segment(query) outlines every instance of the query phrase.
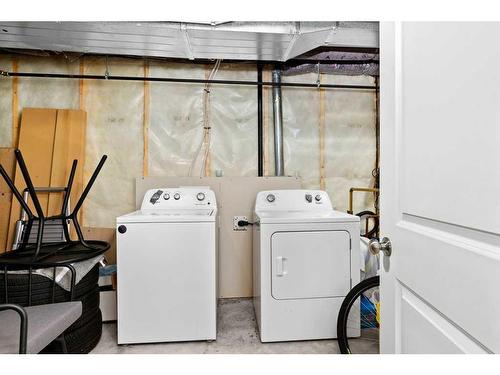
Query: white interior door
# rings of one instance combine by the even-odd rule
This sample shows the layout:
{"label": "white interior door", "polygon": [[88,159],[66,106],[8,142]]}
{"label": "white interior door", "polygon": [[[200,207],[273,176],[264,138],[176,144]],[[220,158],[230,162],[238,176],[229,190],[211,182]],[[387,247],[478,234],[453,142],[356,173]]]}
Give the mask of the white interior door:
{"label": "white interior door", "polygon": [[500,23],[382,23],[381,31],[381,231],[392,241],[392,256],[383,256],[381,264],[381,351],[385,353],[500,353],[500,71],[497,64],[500,60]]}

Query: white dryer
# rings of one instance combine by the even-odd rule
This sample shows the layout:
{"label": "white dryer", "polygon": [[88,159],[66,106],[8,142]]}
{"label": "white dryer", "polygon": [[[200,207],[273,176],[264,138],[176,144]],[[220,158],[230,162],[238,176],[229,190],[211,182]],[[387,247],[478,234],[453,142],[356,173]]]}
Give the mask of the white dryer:
{"label": "white dryer", "polygon": [[[359,264],[359,217],[333,210],[328,194],[324,191],[310,190],[277,190],[260,192],[256,199],[253,232],[253,278],[254,306],[260,334],[260,340],[264,342],[336,338],[337,315],[343,300],[353,285],[358,284],[360,275]],[[354,337],[359,332],[350,332]]]}
{"label": "white dryer", "polygon": [[117,250],[117,314],[118,344],[202,340],[216,340],[217,279],[216,275],[217,253],[217,227],[216,222],[217,206],[214,192],[204,187],[190,187],[188,188],[161,188],[149,190],[145,195],[140,210],[118,217],[116,222]]}

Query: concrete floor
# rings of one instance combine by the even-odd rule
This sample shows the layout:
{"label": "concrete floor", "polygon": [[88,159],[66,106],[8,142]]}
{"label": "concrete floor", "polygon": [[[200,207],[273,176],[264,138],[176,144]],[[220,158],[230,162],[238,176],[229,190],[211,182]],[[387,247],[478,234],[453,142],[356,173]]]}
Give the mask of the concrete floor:
{"label": "concrete floor", "polygon": [[212,342],[192,342],[126,345],[118,346],[116,342],[116,323],[104,323],[103,332],[100,342],[91,353],[96,354],[215,354],[297,354],[332,354],[339,353],[337,340],[300,341],[296,342],[260,343],[251,299],[224,299],[219,302],[218,311],[218,329],[217,340]]}

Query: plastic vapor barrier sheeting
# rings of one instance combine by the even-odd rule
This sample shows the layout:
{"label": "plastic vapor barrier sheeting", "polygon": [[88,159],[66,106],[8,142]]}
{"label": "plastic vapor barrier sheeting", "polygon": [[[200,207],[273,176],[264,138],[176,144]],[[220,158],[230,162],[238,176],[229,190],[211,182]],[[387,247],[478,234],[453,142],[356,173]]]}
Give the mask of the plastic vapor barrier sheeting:
{"label": "plastic vapor barrier sheeting", "polygon": [[[212,174],[217,170],[221,170],[224,175],[231,176],[256,176],[258,160],[257,149],[257,88],[253,86],[236,86],[214,85],[211,89],[211,111],[212,133],[211,164]],[[216,78],[220,79],[256,81],[257,77],[256,69],[254,64],[239,67],[235,65],[226,66],[222,64]]]}
{"label": "plastic vapor barrier sheeting", "polygon": [[[143,175],[143,123],[144,101],[144,82],[127,82],[96,80],[86,80],[85,85],[85,99],[84,108],[87,112],[86,157],[84,174],[86,182],[91,175],[103,154],[109,156],[88,197],[84,211],[84,225],[94,227],[114,227],[116,217],[124,213],[135,210],[135,178]],[[108,59],[108,69],[110,74],[134,76],[142,76],[144,72],[143,61]],[[103,74],[106,68],[104,59],[86,59],[84,74]]]}
{"label": "plastic vapor barrier sheeting", "polygon": [[[21,114],[22,108],[32,107],[41,108],[78,109],[79,105],[79,80],[39,78],[19,78],[18,80],[18,90],[19,110]],[[43,57],[33,57],[23,56],[18,58],[18,71],[25,72],[75,74],[79,74],[79,60],[76,59],[72,61],[64,58],[50,59]]]}
{"label": "plastic vapor barrier sheeting", "polygon": [[[12,90],[12,80],[4,77],[0,77],[0,147],[11,147],[12,139]],[[0,56],[0,69],[10,71],[12,68],[11,58],[8,56]]]}
{"label": "plastic vapor barrier sheeting", "polygon": [[[187,176],[192,162],[196,158],[191,171],[192,176],[204,175],[202,167],[203,156],[206,144],[197,152],[203,139],[204,132],[203,113],[203,98],[205,86],[201,84],[151,82],[150,98],[149,155],[149,176]],[[217,85],[210,85],[209,125],[211,133],[209,171],[212,176],[217,171],[221,171],[223,175],[234,176],[249,176],[257,174],[257,92],[254,86]],[[212,64],[208,65],[200,64],[194,65],[168,63],[159,65],[151,63],[150,72],[151,77],[199,78],[204,80],[213,68]],[[253,64],[245,69],[234,65],[222,64],[214,79],[245,80],[256,80],[256,70]]]}
{"label": "plastic vapor barrier sheeting", "polygon": [[[115,217],[135,209],[135,178],[143,176],[187,176],[190,170],[192,176],[205,175],[203,165],[208,166],[207,175],[221,174],[225,176],[257,176],[257,86],[210,85],[210,102],[209,106],[210,150],[207,162],[203,163],[206,142],[202,144],[204,133],[204,84],[91,80],[83,81],[82,92],[79,79],[18,78],[18,114],[26,107],[79,109],[81,99],[83,108],[87,113],[86,154],[84,176],[87,181],[102,155],[107,153],[108,159],[85,204],[83,225],[94,227],[115,227]],[[348,193],[351,187],[373,187],[372,171],[375,167],[375,91],[324,89],[324,151],[325,159],[324,182],[335,207],[343,211],[347,209]],[[285,174],[302,177],[304,188],[320,188],[320,91],[316,88],[298,88],[284,87],[282,91]],[[108,58],[107,68],[110,75],[142,76],[147,72],[151,77],[207,78],[216,63],[198,64],[150,61],[148,73],[142,59]],[[71,58],[18,56],[18,71],[79,74],[80,60]],[[12,78],[0,77],[0,147],[12,147]],[[274,175],[272,91],[269,87],[264,87],[265,106],[266,166],[267,175]],[[256,64],[227,64],[223,62],[213,79],[244,80],[255,81],[257,77]],[[366,76],[344,76],[322,74],[322,82],[373,85],[374,78]],[[84,61],[84,74],[106,74],[106,59],[102,57],[86,57]],[[367,209],[373,210],[372,195],[360,193],[355,198],[355,212]],[[317,82],[317,73],[283,76],[283,82]],[[12,56],[0,55],[0,69],[12,70]],[[270,80],[270,71],[264,71],[264,80]],[[143,171],[145,149],[147,170]]]}
{"label": "plastic vapor barrier sheeting", "polygon": [[[150,82],[150,102],[149,147],[149,176],[187,176],[193,159],[203,137],[203,84],[195,84]],[[162,77],[204,79],[205,75],[204,64],[191,64],[173,63],[163,64],[150,63],[150,77]],[[198,176],[202,163],[197,163],[193,169],[193,175]]]}
{"label": "plastic vapor barrier sheeting", "polygon": [[[325,187],[336,210],[346,211],[348,207],[348,196],[350,187],[373,187],[372,171],[375,167],[376,147],[376,130],[375,95],[374,90],[324,89],[325,120],[324,137],[325,173]],[[285,173],[303,178],[303,188],[320,189],[320,89],[296,88],[285,87],[282,90],[283,112]],[[374,85],[374,78],[367,76],[354,76],[322,75],[321,82],[327,84],[343,84]],[[366,209],[373,210],[373,194],[356,193],[354,212],[358,212]],[[317,74],[311,73],[300,75],[282,77],[283,82],[302,82],[313,83],[317,81]],[[270,122],[272,127],[272,116]]]}
{"label": "plastic vapor barrier sheeting", "polygon": [[[335,208],[341,211],[346,211],[348,207],[348,196],[350,187],[373,187],[375,182],[371,172],[375,169],[376,151],[376,98],[374,90],[326,90],[325,97],[325,173],[326,189],[329,193]],[[374,85],[374,78],[367,76],[348,76],[324,75],[324,83],[340,84]],[[354,193],[354,213],[366,210],[374,211],[373,193]]]}
{"label": "plastic vapor barrier sheeting", "polygon": [[[17,78],[18,115],[22,116],[22,108],[45,108],[78,109],[79,103],[79,84],[77,80],[38,78]],[[78,74],[79,70],[79,60],[73,61],[61,58],[53,58],[26,56],[17,56],[18,71],[26,72],[49,73]],[[0,119],[1,123],[0,132],[0,146],[5,147],[12,147],[12,78],[0,77]],[[0,68],[10,71],[13,69],[12,58],[10,57],[0,56]],[[20,122],[20,117],[16,121]]]}
{"label": "plastic vapor barrier sheeting", "polygon": [[[305,188],[319,189],[320,179],[320,150],[319,135],[320,95],[318,89],[309,88],[282,87],[283,126],[285,174],[289,175],[301,177],[303,186]],[[296,82],[311,83],[316,81],[316,75],[312,74],[299,75],[301,76],[285,77],[281,78],[283,82]]]}

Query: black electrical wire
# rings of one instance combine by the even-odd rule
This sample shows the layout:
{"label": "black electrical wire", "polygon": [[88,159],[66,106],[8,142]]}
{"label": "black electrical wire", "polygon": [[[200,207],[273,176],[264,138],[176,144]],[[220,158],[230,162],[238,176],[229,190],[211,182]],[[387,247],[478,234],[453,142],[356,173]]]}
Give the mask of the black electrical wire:
{"label": "black electrical wire", "polygon": [[38,73],[16,72],[11,72],[0,70],[0,76],[13,77],[38,78],[79,79],[121,81],[137,81],[142,82],[146,81],[155,82],[170,82],[174,83],[211,84],[234,85],[261,86],[301,87],[316,88],[346,89],[359,90],[377,90],[377,87],[373,85],[349,85],[308,83],[288,82],[283,82],[277,83],[266,81],[217,80],[195,79],[181,78],[130,76],[98,75],[79,75],[55,73]]}
{"label": "black electrical wire", "polygon": [[243,227],[251,225],[253,225],[255,224],[246,220],[239,220],[237,224],[238,224],[239,227]]}

